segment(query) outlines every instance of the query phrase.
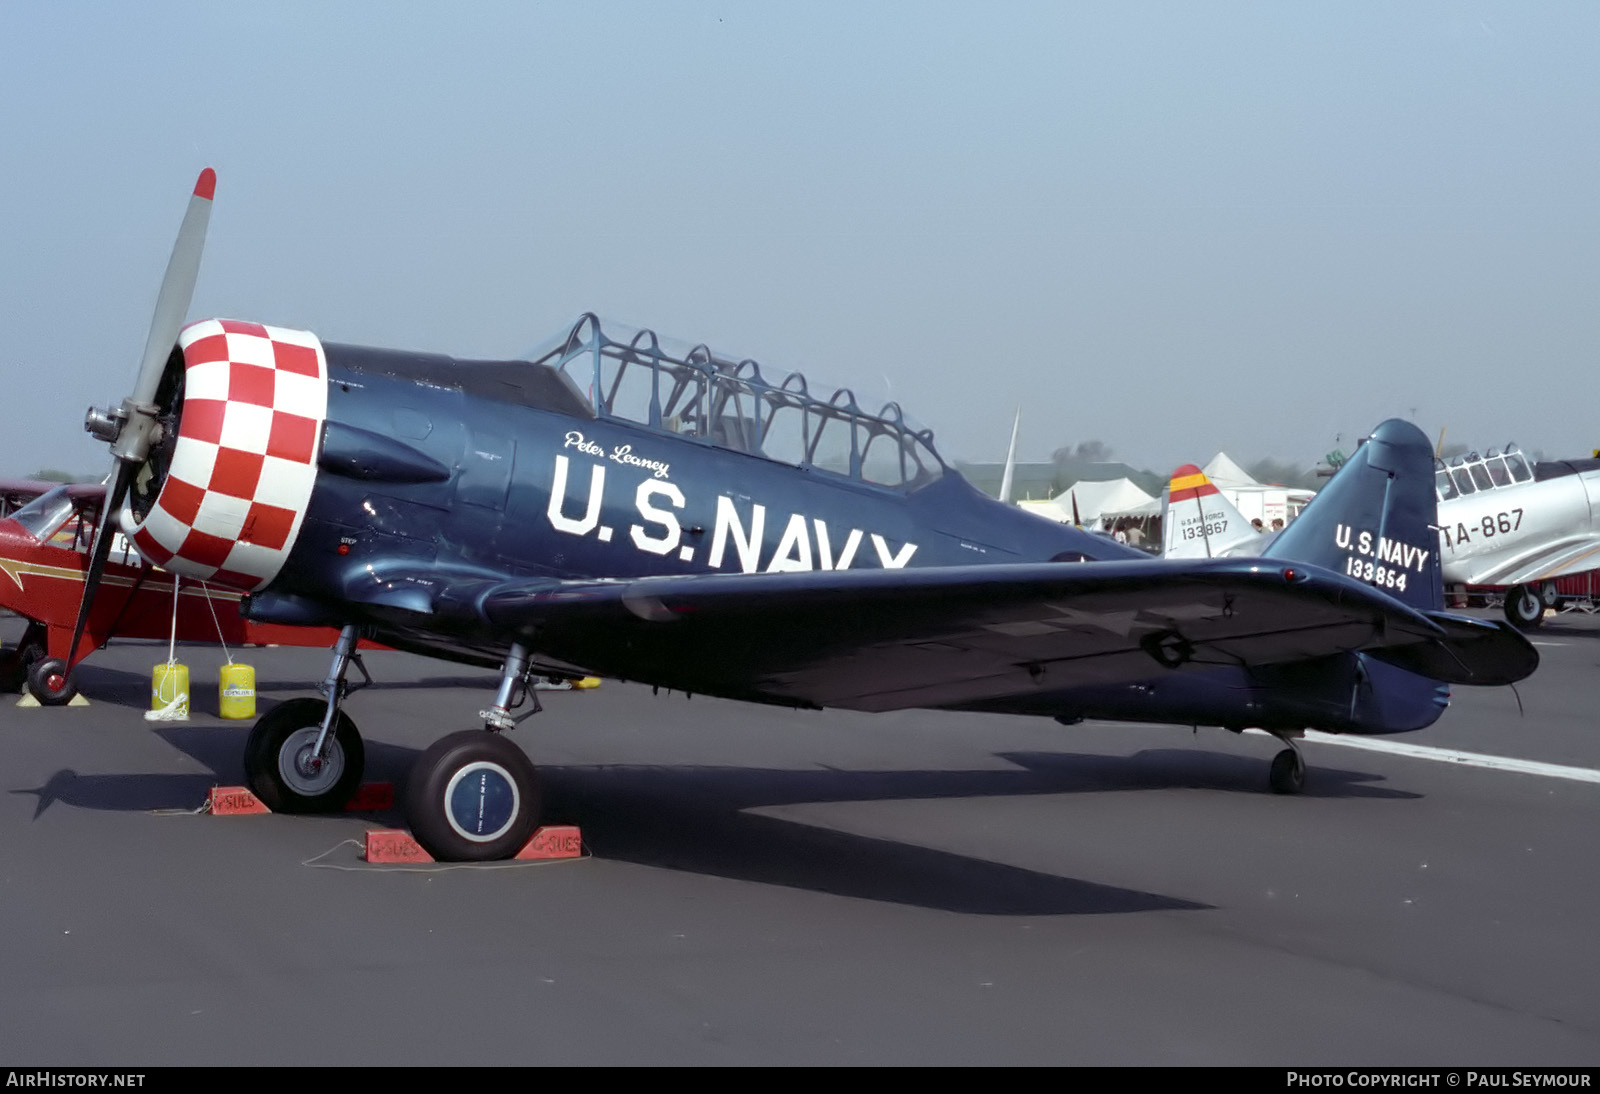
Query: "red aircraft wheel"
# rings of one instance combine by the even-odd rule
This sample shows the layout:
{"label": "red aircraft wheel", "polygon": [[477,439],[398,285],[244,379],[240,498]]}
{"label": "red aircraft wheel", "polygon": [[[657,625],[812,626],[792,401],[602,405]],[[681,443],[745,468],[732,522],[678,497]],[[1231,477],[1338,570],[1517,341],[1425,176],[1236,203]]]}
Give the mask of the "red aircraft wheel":
{"label": "red aircraft wheel", "polygon": [[463,730],[441,739],[424,752],[413,765],[404,794],[404,813],[417,841],[440,861],[484,861],[507,858],[517,853],[530,838],[540,813],[540,791],[536,768],[519,746],[497,733],[481,730]]}
{"label": "red aircraft wheel", "polygon": [[62,706],[67,704],[79,693],[73,684],[65,662],[58,658],[47,657],[34,662],[27,670],[27,690],[43,706]]}

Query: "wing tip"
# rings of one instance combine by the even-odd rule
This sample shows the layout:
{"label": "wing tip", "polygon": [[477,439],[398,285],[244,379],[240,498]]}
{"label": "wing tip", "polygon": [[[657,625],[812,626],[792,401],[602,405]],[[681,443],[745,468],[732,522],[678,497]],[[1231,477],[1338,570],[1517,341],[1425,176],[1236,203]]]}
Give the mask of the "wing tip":
{"label": "wing tip", "polygon": [[203,169],[198,178],[192,195],[209,201],[214,199],[216,183],[216,174],[213,168],[208,167]]}

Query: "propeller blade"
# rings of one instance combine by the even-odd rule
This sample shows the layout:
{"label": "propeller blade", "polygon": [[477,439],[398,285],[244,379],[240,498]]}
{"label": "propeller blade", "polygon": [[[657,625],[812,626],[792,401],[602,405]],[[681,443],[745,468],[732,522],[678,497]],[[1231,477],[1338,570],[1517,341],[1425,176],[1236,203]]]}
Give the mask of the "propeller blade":
{"label": "propeller blade", "polygon": [[142,461],[148,453],[153,412],[135,412],[151,406],[156,395],[166,361],[181,331],[188,312],[197,278],[215,192],[216,176],[213,169],[207,167],[200,174],[184,217],[163,279],[145,348],[132,394],[124,405],[131,411],[113,448],[113,454],[123,461]]}
{"label": "propeller blade", "polygon": [[67,656],[68,671],[79,662],[78,649],[99,586],[112,544],[113,514],[118,512],[138,466],[119,462],[112,482],[109,486],[102,508],[83,589],[80,606]]}

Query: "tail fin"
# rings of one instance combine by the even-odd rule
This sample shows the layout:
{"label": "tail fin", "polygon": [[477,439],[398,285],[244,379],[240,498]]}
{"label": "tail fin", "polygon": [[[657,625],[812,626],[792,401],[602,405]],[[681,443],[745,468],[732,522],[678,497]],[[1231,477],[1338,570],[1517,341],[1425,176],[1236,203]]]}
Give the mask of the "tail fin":
{"label": "tail fin", "polygon": [[1216,557],[1231,553],[1259,553],[1262,543],[1259,532],[1248,522],[1199,468],[1187,463],[1174,471],[1164,496],[1163,511],[1163,558],[1195,558]]}
{"label": "tail fin", "polygon": [[1017,409],[1003,473],[1002,481],[998,496],[999,501],[1009,504],[1012,500],[1011,496],[1013,487],[1016,447],[1018,432],[1020,425],[1020,405]]}
{"label": "tail fin", "polygon": [[1442,608],[1443,596],[1439,556],[1432,446],[1424,434],[1410,423],[1393,418],[1380,424],[1299,516],[1266,547],[1265,557],[1309,563],[1370,583],[1416,609],[1437,611]]}

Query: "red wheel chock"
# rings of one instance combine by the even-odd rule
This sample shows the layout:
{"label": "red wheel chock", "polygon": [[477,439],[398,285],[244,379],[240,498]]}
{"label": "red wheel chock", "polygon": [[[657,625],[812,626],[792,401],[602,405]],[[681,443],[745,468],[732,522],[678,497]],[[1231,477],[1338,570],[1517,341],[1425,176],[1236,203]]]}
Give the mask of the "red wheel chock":
{"label": "red wheel chock", "polygon": [[[513,859],[524,861],[576,858],[582,855],[582,841],[580,828],[568,825],[541,826]],[[367,830],[364,858],[370,863],[423,863],[435,861],[408,832],[401,830]]]}

